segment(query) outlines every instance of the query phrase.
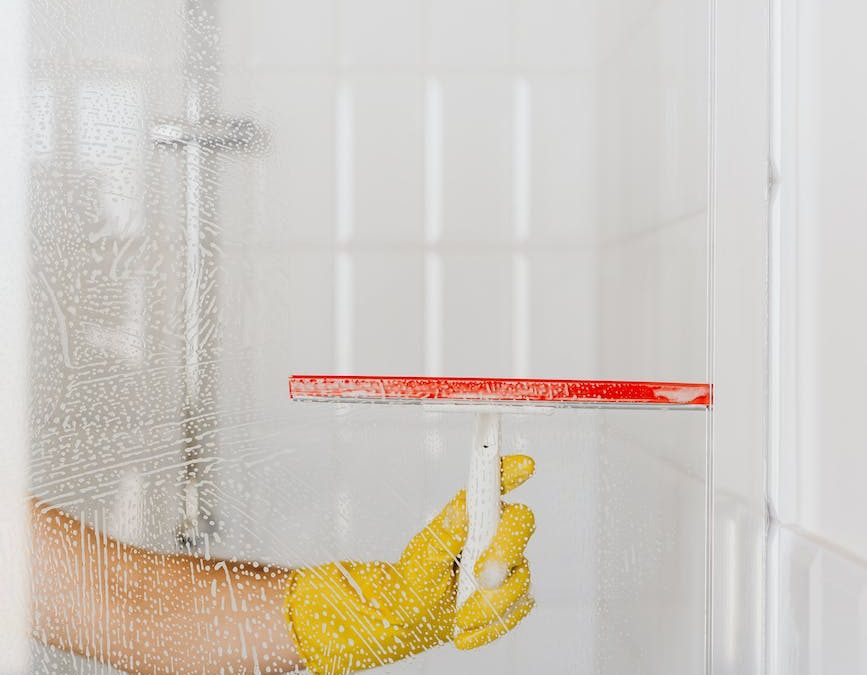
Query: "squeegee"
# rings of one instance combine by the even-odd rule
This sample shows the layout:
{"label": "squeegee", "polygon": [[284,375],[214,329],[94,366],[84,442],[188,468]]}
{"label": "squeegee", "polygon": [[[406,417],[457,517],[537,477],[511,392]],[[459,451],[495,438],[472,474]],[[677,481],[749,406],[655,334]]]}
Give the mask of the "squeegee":
{"label": "squeegee", "polygon": [[[479,585],[472,573],[475,564],[494,536],[500,520],[500,469],[501,415],[510,412],[520,413],[564,407],[603,408],[660,408],[683,409],[706,408],[711,404],[711,386],[706,384],[583,380],[422,377],[393,377],[294,375],[289,378],[289,398],[296,401],[436,405],[438,409],[472,412],[476,415],[476,426],[471,448],[466,495],[469,534],[461,556],[456,606],[461,606]],[[485,579],[485,586],[496,586],[502,579]]]}

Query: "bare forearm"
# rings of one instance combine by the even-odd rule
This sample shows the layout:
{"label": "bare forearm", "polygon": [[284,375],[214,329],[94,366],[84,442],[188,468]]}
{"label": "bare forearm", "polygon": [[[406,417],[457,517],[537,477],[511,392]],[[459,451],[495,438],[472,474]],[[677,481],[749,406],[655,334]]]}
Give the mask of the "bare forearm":
{"label": "bare forearm", "polygon": [[207,560],[189,556],[158,553],[123,544],[51,508],[33,503],[33,608],[35,636],[51,646],[99,659],[127,672],[185,672],[254,670],[255,666],[278,673],[294,669],[298,658],[282,615],[282,599],[289,570],[254,563]]}

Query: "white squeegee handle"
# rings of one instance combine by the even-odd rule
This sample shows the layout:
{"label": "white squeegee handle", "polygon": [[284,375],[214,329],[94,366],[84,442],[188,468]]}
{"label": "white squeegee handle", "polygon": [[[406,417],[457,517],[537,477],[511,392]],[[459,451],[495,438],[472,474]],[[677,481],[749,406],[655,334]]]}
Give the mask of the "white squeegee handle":
{"label": "white squeegee handle", "polygon": [[471,456],[469,476],[466,492],[466,503],[468,518],[468,535],[461,557],[457,596],[457,607],[461,606],[478,587],[478,583],[473,574],[474,565],[491,541],[499,525],[501,509],[500,496],[501,489],[500,466],[500,414],[492,412],[485,412],[478,415],[476,429]]}

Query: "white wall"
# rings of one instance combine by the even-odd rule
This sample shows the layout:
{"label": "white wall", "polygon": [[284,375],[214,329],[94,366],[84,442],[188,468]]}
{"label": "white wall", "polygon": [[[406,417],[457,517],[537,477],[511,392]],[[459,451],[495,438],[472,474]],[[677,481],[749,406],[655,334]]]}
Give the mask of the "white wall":
{"label": "white wall", "polygon": [[775,534],[780,572],[775,601],[778,608],[777,673],[867,673],[864,632],[867,624],[867,534],[863,515],[867,509],[864,486],[867,464],[862,421],[863,382],[867,372],[863,346],[865,290],[863,261],[867,255],[864,195],[867,143],[861,130],[867,110],[867,96],[859,84],[867,75],[867,59],[861,27],[867,19],[865,4],[849,0],[779,2],[778,35],[777,161],[780,167],[780,194],[774,213],[777,231],[776,268],[779,363],[778,440],[774,450],[780,478],[772,496],[780,531]]}

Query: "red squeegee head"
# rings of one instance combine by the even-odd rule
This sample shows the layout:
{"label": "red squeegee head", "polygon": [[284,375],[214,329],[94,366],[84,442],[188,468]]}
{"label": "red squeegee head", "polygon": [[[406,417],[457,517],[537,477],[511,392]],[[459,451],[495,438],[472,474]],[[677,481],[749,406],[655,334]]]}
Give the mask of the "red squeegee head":
{"label": "red squeegee head", "polygon": [[500,515],[500,414],[507,405],[509,412],[520,412],[555,407],[637,407],[679,409],[709,408],[713,391],[709,384],[621,381],[421,377],[297,375],[289,377],[289,398],[298,401],[410,404],[431,403],[459,404],[454,407],[477,412],[477,425],[470,452],[471,460],[467,488],[468,535],[462,552],[457,597],[458,607],[478,588],[478,583],[471,571],[479,557],[489,544],[498,526]]}
{"label": "red squeegee head", "polygon": [[342,400],[346,401],[491,403],[592,406],[597,405],[621,405],[677,407],[708,407],[713,397],[710,384],[695,383],[630,381],[429,377],[294,375],[289,378],[289,398],[299,400]]}

